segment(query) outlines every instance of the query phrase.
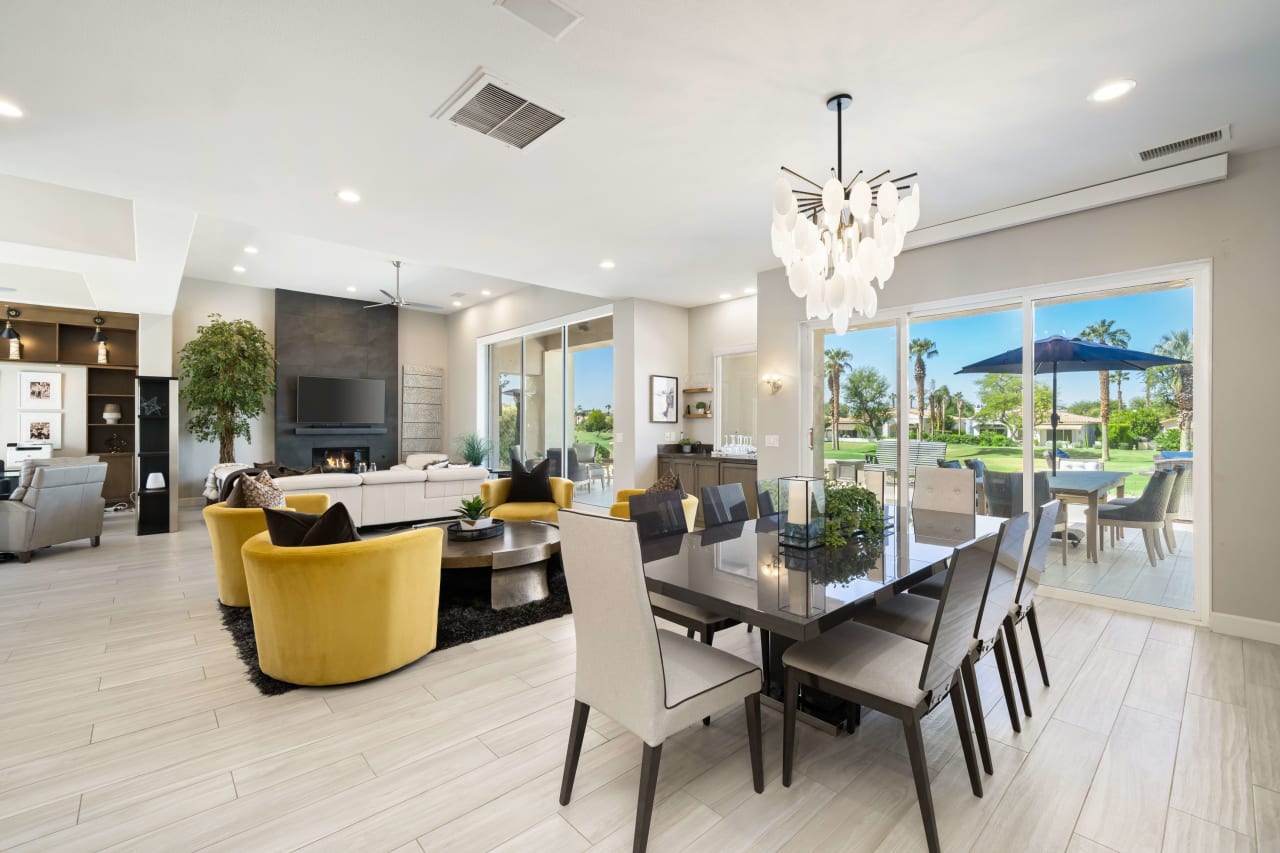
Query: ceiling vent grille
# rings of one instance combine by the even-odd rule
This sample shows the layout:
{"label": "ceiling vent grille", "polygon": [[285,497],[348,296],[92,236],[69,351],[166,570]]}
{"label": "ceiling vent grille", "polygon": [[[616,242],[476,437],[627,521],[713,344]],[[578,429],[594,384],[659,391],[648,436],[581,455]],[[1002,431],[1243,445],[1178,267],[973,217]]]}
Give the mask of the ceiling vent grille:
{"label": "ceiling vent grille", "polygon": [[1143,150],[1137,153],[1139,161],[1145,162],[1185,152],[1194,149],[1216,144],[1230,139],[1230,125],[1225,126],[1207,132]]}
{"label": "ceiling vent grille", "polygon": [[559,40],[582,19],[581,15],[553,0],[494,0],[494,5],[506,10],[555,40]]}
{"label": "ceiling vent grille", "polygon": [[438,118],[444,118],[456,125],[476,131],[518,149],[523,149],[564,120],[563,116],[509,91],[502,82],[481,70],[469,79],[459,92],[433,115]]}

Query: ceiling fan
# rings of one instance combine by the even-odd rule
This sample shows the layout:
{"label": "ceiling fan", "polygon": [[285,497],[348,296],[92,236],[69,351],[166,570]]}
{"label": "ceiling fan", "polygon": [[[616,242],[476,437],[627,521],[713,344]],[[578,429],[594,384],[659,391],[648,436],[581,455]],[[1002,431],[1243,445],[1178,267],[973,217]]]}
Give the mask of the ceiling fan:
{"label": "ceiling fan", "polygon": [[401,297],[400,288],[400,270],[402,262],[398,260],[391,261],[395,269],[395,276],[396,280],[394,296],[383,288],[378,291],[386,296],[389,301],[382,303],[376,303],[364,306],[365,309],[391,306],[427,310],[442,310],[441,306],[406,301]]}

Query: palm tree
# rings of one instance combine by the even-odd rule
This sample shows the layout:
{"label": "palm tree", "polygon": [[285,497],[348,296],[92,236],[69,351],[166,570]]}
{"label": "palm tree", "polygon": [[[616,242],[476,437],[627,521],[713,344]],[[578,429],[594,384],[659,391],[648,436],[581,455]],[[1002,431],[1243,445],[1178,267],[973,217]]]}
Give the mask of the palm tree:
{"label": "palm tree", "polygon": [[[1129,331],[1116,327],[1114,320],[1103,319],[1081,330],[1079,338],[1107,345],[1127,348],[1130,338]],[[1101,433],[1102,439],[1102,460],[1110,460],[1108,433],[1110,410],[1110,379],[1108,370],[1099,371]]]}
{"label": "palm tree", "polygon": [[1184,360],[1188,364],[1180,364],[1175,367],[1174,396],[1177,408],[1180,433],[1180,450],[1190,450],[1190,428],[1193,409],[1193,367],[1190,363],[1193,359],[1193,338],[1190,329],[1181,329],[1164,334],[1154,348],[1156,354]]}
{"label": "palm tree", "polygon": [[914,376],[917,392],[916,397],[919,406],[918,413],[918,427],[917,438],[922,437],[924,422],[925,388],[926,370],[925,359],[937,356],[938,352],[935,342],[927,338],[912,338],[908,347],[910,355],[915,357]]}
{"label": "palm tree", "polygon": [[1124,402],[1122,388],[1122,383],[1129,380],[1131,378],[1129,373],[1125,371],[1116,371],[1111,376],[1111,381],[1115,383],[1116,387],[1117,401],[1118,408],[1124,409]]}
{"label": "palm tree", "polygon": [[964,418],[964,406],[963,391],[956,391],[953,395],[953,401],[955,402],[957,415],[956,431],[961,432],[961,427],[959,420]]}
{"label": "palm tree", "polygon": [[843,348],[834,348],[825,350],[825,369],[831,397],[832,450],[839,450],[839,413],[840,381],[842,372],[851,367],[852,354]]}

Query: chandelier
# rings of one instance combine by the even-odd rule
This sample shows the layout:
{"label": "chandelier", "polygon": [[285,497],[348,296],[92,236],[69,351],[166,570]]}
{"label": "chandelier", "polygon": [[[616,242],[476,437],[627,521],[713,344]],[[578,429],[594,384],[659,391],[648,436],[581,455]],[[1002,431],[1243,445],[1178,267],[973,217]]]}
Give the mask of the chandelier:
{"label": "chandelier", "polygon": [[902,250],[906,233],[916,227],[920,217],[919,184],[914,184],[909,195],[899,198],[900,185],[916,176],[916,172],[890,179],[888,169],[866,180],[860,170],[846,185],[842,171],[842,114],[853,101],[849,94],[839,94],[827,99],[827,108],[837,113],[837,165],[826,182],[821,185],[784,166],[781,171],[804,182],[806,188],[794,189],[786,176],[779,176],[774,191],[771,241],[773,252],[786,266],[789,285],[793,293],[806,301],[806,317],[832,320],[838,335],[847,331],[853,311],[868,318],[874,317],[879,301],[873,278],[881,290],[894,272],[895,258]]}

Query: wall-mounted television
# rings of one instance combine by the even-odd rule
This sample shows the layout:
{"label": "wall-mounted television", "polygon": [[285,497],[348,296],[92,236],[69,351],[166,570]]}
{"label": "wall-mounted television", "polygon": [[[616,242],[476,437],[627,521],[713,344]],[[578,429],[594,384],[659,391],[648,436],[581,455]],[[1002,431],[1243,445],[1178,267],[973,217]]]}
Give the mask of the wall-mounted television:
{"label": "wall-mounted television", "polygon": [[349,425],[379,425],[385,423],[386,385],[385,380],[303,376],[297,377],[297,424]]}

